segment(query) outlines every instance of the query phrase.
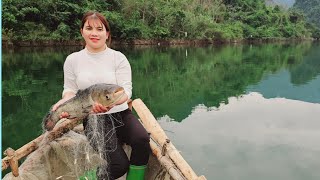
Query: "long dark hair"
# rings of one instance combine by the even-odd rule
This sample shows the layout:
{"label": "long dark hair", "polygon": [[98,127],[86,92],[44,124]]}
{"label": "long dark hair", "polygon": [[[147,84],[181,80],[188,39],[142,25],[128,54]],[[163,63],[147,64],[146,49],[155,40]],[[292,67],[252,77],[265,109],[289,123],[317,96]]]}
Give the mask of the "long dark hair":
{"label": "long dark hair", "polygon": [[90,11],[86,13],[83,16],[81,23],[81,29],[83,29],[85,22],[89,19],[99,19],[101,22],[105,27],[107,32],[109,32],[109,35],[107,41],[107,46],[110,47],[111,43],[111,30],[108,22],[105,17],[101,14],[98,12]]}

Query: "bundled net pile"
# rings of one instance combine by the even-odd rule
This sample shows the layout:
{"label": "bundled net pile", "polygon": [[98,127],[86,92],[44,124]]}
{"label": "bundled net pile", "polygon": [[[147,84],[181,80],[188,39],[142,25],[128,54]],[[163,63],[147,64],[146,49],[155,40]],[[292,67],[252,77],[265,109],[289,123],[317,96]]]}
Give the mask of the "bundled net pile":
{"label": "bundled net pile", "polygon": [[115,129],[116,128],[123,125],[121,121],[110,115],[89,115],[85,131],[86,136],[81,132],[70,131],[61,137],[50,142],[45,142],[45,137],[43,142],[39,145],[39,148],[29,155],[19,168],[19,177],[14,177],[11,172],[2,179],[7,180],[20,180],[18,179],[29,180],[61,179],[65,180],[78,179],[83,176],[86,171],[98,168],[97,175],[102,175],[107,178],[109,173],[108,170],[108,154],[116,149],[119,144],[116,136]]}

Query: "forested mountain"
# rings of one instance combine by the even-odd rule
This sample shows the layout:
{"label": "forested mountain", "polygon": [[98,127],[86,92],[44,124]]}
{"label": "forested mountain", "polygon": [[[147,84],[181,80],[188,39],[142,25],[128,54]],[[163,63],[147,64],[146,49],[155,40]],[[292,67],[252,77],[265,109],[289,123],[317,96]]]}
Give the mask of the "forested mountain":
{"label": "forested mountain", "polygon": [[264,0],[169,0],[165,1],[153,0],[91,0],[93,1],[81,0],[76,1],[70,0],[44,0],[40,1],[22,0],[2,0],[2,35],[3,39],[16,42],[23,41],[55,40],[59,41],[64,40],[68,40],[81,39],[79,31],[80,20],[83,13],[89,10],[95,10],[100,12],[105,15],[110,22],[113,38],[122,40],[141,39],[155,39],[168,40],[172,39],[201,40],[228,40],[252,38],[262,39],[277,38],[306,38],[311,36],[311,30],[306,26],[306,22],[303,15],[295,11],[285,11],[277,6],[267,6]]}
{"label": "forested mountain", "polygon": [[320,0],[296,0],[295,5],[294,3],[294,8],[301,10],[306,16],[309,22],[313,23],[319,27],[320,27]]}

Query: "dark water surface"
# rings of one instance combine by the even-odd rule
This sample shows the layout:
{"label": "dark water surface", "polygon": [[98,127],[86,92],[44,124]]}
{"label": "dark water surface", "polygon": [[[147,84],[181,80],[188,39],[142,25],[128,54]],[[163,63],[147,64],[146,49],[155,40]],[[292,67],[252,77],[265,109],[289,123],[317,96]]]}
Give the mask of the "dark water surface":
{"label": "dark water surface", "polygon": [[[209,179],[289,179],[320,179],[320,155],[320,146],[318,142],[320,135],[320,123],[319,119],[320,109],[320,44],[312,43],[295,44],[233,45],[198,47],[138,47],[114,48],[122,51],[127,57],[131,63],[133,75],[133,98],[141,98],[153,113],[181,153],[199,175],[203,174]],[[17,149],[41,134],[41,121],[51,105],[60,99],[63,86],[63,63],[67,55],[80,49],[79,47],[65,47],[61,48],[23,48],[11,50],[2,50],[2,149],[9,147]]]}

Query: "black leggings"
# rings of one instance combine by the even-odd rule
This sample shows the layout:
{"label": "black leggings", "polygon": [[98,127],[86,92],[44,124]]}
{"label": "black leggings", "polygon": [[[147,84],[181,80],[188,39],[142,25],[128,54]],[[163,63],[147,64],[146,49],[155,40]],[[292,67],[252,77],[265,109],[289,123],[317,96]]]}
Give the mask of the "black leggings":
{"label": "black leggings", "polygon": [[[118,121],[122,122],[122,126],[116,128],[116,135],[118,142],[115,151],[111,152],[107,154],[103,154],[103,156],[108,162],[108,166],[104,167],[99,167],[97,172],[98,174],[99,169],[103,171],[99,171],[101,172],[110,173],[108,174],[99,174],[98,177],[99,180],[116,179],[120,177],[125,174],[128,170],[130,164],[138,166],[145,165],[148,163],[149,156],[150,152],[150,147],[149,143],[150,139],[148,134],[137,118],[133,115],[131,110],[128,109],[126,110],[108,115],[103,115],[106,117],[98,122],[98,131],[104,131],[107,129],[103,127],[109,126],[111,121],[108,121],[110,117],[117,119],[117,121],[113,121],[115,126],[119,125]],[[92,129],[89,124],[87,119],[83,121],[84,130],[85,134],[90,142],[91,146],[97,151],[95,144],[90,141],[91,137],[89,136]],[[123,142],[131,146],[132,150],[131,152],[130,163],[127,156],[122,147]],[[109,138],[108,136],[104,138]]]}

